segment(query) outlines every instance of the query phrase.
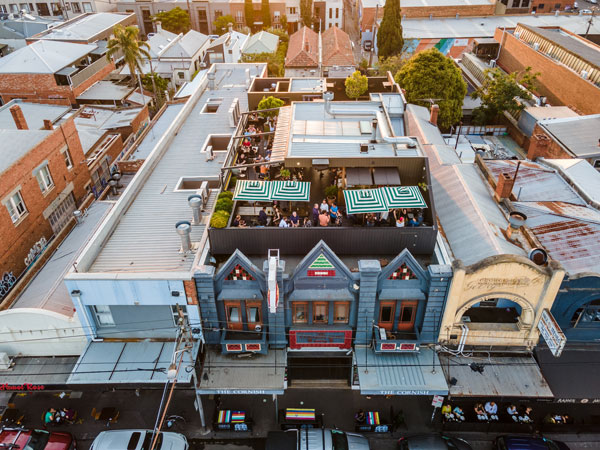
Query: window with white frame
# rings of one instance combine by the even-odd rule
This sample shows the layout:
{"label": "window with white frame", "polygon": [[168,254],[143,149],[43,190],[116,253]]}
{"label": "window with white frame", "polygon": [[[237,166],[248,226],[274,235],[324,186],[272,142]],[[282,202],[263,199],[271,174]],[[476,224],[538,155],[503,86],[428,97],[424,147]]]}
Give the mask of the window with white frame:
{"label": "window with white frame", "polygon": [[297,14],[297,8],[295,7],[289,7],[288,10],[288,14],[293,15]]}
{"label": "window with white frame", "polygon": [[36,178],[42,193],[45,193],[51,189],[54,185],[50,172],[47,165],[38,170],[36,174]]}
{"label": "window with white frame", "polygon": [[26,3],[22,3],[19,5],[21,10],[27,12],[25,13],[29,13],[30,12],[29,7],[30,6]]}
{"label": "window with white frame", "polygon": [[73,2],[71,3],[72,7],[72,11],[75,13],[81,13],[81,8],[79,3],[77,2]]}
{"label": "window with white frame", "polygon": [[23,216],[27,213],[26,207],[22,197],[19,190],[6,199],[4,203],[11,217],[12,222],[15,223]]}
{"label": "window with white frame", "polygon": [[236,14],[236,22],[239,23],[243,23],[244,21],[243,15],[242,11],[237,11]]}
{"label": "window with white frame", "polygon": [[100,326],[116,326],[110,309],[110,306],[106,305],[94,305],[93,308],[97,323]]}
{"label": "window with white frame", "polygon": [[19,12],[18,5],[16,4],[9,4],[11,11],[13,14],[17,14]]}
{"label": "window with white frame", "polygon": [[93,12],[92,5],[90,2],[83,2],[82,4],[84,11],[84,12],[88,13]]}
{"label": "window with white frame", "polygon": [[64,155],[65,162],[67,169],[71,169],[73,168],[73,164],[71,156],[68,149],[65,149],[63,152],[63,157]]}

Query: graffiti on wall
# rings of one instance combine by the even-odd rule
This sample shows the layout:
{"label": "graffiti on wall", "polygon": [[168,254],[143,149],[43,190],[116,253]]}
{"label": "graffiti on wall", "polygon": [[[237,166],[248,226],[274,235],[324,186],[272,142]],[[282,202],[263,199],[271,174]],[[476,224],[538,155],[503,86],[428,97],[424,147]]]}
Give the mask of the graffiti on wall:
{"label": "graffiti on wall", "polygon": [[47,244],[47,240],[43,236],[40,240],[33,245],[24,261],[26,266],[28,266],[35,261],[37,257],[45,248]]}
{"label": "graffiti on wall", "polygon": [[0,280],[0,299],[3,299],[8,293],[12,287],[16,282],[16,278],[13,274],[12,272],[5,272],[1,279]]}
{"label": "graffiti on wall", "polygon": [[463,53],[472,51],[473,45],[474,38],[457,39],[450,38],[448,39],[409,39],[405,40],[405,44],[404,51],[411,55],[435,47],[442,53],[447,56],[454,58],[460,58]]}

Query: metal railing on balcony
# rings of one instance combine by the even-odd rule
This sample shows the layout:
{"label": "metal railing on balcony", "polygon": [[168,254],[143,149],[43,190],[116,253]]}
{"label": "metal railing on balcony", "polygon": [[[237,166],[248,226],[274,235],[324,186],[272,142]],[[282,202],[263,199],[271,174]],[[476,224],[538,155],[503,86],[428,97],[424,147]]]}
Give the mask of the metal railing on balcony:
{"label": "metal railing on balcony", "polygon": [[106,58],[103,57],[71,76],[70,77],[71,81],[71,85],[73,88],[77,87],[101,70],[110,63]]}

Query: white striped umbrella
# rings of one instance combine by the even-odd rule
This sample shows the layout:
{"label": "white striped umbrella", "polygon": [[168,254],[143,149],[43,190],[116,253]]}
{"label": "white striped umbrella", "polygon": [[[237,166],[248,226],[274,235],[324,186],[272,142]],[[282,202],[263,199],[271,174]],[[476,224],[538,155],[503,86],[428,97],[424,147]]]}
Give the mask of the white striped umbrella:
{"label": "white striped umbrella", "polygon": [[238,180],[234,192],[234,200],[242,200],[254,202],[263,201],[269,202],[271,198],[272,184],[266,181],[248,180]]}
{"label": "white striped umbrella", "polygon": [[290,181],[272,181],[273,186],[271,196],[271,200],[307,202],[310,201],[310,182]]}
{"label": "white striped umbrella", "polygon": [[384,187],[380,188],[389,207],[390,208],[428,208],[422,196],[418,186],[395,186],[393,187]]}
{"label": "white striped umbrella", "polygon": [[348,214],[373,213],[389,211],[389,209],[381,190],[377,189],[365,189],[361,190],[344,190],[344,196],[346,208]]}

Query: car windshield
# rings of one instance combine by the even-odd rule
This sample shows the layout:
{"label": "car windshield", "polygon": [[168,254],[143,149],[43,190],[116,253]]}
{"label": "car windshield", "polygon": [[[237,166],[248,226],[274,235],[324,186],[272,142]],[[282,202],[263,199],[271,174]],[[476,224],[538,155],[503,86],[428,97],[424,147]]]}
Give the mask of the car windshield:
{"label": "car windshield", "polygon": [[[145,436],[144,441],[140,450],[148,450],[151,448],[153,436],[153,432],[151,431],[147,431]],[[163,442],[163,433],[159,433],[156,444],[154,447],[155,450],[160,450]]]}
{"label": "car windshield", "polygon": [[546,443],[549,450],[560,450],[560,448],[556,443],[551,440],[548,439],[547,441],[546,439]]}
{"label": "car windshield", "polygon": [[343,431],[331,430],[332,446],[333,450],[348,450],[348,443],[346,435]]}
{"label": "car windshield", "polygon": [[41,430],[33,430],[31,434],[30,438],[24,448],[24,450],[43,450],[46,446],[49,440],[50,434],[49,432]]}

